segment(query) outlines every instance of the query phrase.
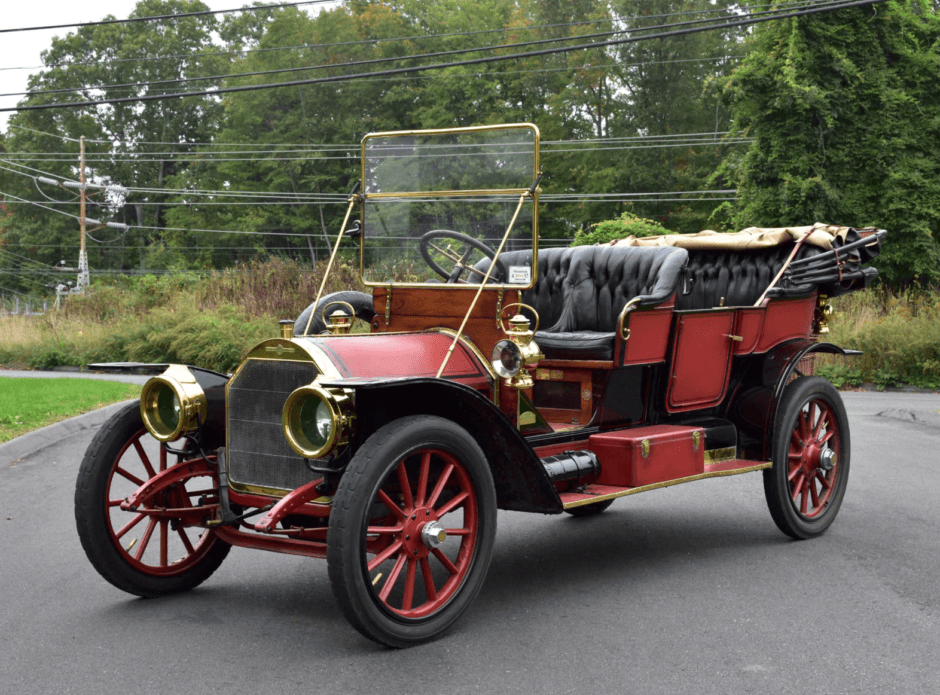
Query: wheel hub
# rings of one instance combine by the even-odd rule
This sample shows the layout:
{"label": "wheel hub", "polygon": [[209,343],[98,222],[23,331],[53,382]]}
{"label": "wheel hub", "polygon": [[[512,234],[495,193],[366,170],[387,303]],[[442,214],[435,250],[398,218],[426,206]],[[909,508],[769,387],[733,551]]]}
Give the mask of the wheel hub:
{"label": "wheel hub", "polygon": [[421,539],[428,548],[432,549],[439,548],[447,538],[446,530],[435,520],[424,525],[421,532]]}
{"label": "wheel hub", "polygon": [[[412,512],[404,522],[401,534],[401,538],[404,548],[411,557],[422,558],[427,557],[431,550],[439,547],[446,536],[446,532],[431,509],[424,507],[412,509]],[[437,543],[437,538],[443,534],[441,541]]]}
{"label": "wheel hub", "polygon": [[824,471],[828,471],[832,469],[836,463],[837,457],[835,451],[826,446],[825,446],[819,451],[818,462],[819,468]]}

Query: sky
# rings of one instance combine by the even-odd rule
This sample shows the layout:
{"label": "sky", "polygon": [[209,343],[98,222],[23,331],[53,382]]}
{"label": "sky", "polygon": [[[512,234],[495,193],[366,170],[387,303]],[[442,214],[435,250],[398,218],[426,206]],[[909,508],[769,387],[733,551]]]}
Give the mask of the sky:
{"label": "sky", "polygon": [[[96,0],[92,3],[83,3],[72,0],[3,0],[3,8],[0,12],[0,28],[4,29],[103,20],[108,14],[120,19],[127,18],[136,5],[136,0]],[[50,47],[53,36],[64,36],[75,29],[63,29],[6,33],[0,35],[0,94],[26,91],[29,74],[39,71],[35,69],[42,64],[40,53]],[[208,7],[215,10],[238,8],[251,3],[247,0],[202,0]],[[23,97],[0,97],[0,108],[12,107]],[[6,131],[8,118],[12,113],[0,113],[0,130]],[[319,11],[316,5],[300,8],[310,12]],[[286,0],[269,0],[271,4]],[[10,69],[26,67],[33,69]]]}

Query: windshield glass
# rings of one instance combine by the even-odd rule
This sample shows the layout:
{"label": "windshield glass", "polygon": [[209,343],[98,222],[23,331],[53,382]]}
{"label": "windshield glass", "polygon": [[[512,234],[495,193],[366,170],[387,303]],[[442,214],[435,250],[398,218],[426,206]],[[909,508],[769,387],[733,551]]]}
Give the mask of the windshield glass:
{"label": "windshield glass", "polygon": [[365,137],[362,147],[363,205],[362,265],[363,279],[367,284],[447,284],[455,286],[479,285],[512,222],[512,229],[487,285],[530,286],[533,279],[533,244],[537,222],[537,198],[527,197],[520,207],[520,199],[536,179],[538,164],[538,130],[530,124],[427,132],[374,134]]}

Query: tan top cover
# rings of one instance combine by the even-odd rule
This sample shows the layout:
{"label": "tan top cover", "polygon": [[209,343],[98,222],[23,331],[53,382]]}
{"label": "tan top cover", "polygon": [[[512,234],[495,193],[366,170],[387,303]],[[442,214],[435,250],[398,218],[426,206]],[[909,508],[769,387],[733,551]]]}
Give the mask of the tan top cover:
{"label": "tan top cover", "polygon": [[750,227],[736,233],[724,233],[708,230],[692,234],[673,234],[639,238],[634,236],[612,242],[611,246],[671,246],[689,249],[739,250],[768,248],[798,240],[808,233],[805,243],[829,250],[833,249],[833,242],[836,238],[840,239],[840,245],[845,242],[846,234],[850,231],[850,227],[831,225],[817,223],[811,226],[775,228],[766,228]]}

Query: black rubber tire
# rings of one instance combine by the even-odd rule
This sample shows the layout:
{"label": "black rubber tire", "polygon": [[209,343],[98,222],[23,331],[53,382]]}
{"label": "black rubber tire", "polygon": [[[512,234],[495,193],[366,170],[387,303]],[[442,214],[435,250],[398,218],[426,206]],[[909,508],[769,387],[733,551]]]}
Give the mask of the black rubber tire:
{"label": "black rubber tire", "polygon": [[[326,330],[326,326],[321,317],[324,308],[330,303],[339,301],[348,303],[354,308],[357,318],[370,324],[375,315],[372,295],[357,291],[339,291],[322,297],[315,308],[312,303],[303,310],[295,322],[293,332],[294,336],[303,336],[312,310],[315,313],[307,334],[313,336],[321,334]],[[348,310],[340,304],[336,309]]]}
{"label": "black rubber tire", "polygon": [[[153,598],[192,589],[208,579],[223,562],[231,547],[208,530],[204,541],[195,543],[195,552],[189,566],[174,574],[156,575],[145,572],[131,565],[125,556],[126,552],[112,537],[107,509],[108,492],[112,471],[119,465],[125,465],[122,452],[129,443],[140,435],[144,427],[140,412],[139,403],[135,401],[120,411],[102,427],[91,442],[80,465],[75,494],[75,516],[79,538],[89,560],[102,577],[119,589],[140,597]],[[151,438],[145,430],[143,437]]]}
{"label": "black rubber tire", "polygon": [[613,504],[614,500],[612,499],[567,509],[564,511],[570,515],[577,518],[582,518],[595,516],[603,512]]}
{"label": "black rubber tire", "polygon": [[[475,284],[482,282],[483,276],[476,277],[472,282],[469,278],[461,281],[459,272],[455,277],[456,266],[454,270],[449,271],[442,267],[432,256],[429,247],[432,241],[439,238],[451,239],[470,246],[476,249],[492,261],[497,252],[486,244],[470,236],[461,233],[448,230],[433,230],[423,235],[419,242],[419,250],[423,258],[430,268],[444,279],[447,283],[468,282]],[[504,282],[508,275],[501,259],[496,265],[496,269],[491,275],[491,280],[497,282]],[[481,271],[486,273],[486,267]]]}
{"label": "black rubber tire", "polygon": [[[422,415],[399,419],[382,427],[372,434],[355,454],[343,475],[333,500],[327,539],[328,571],[333,592],[345,616],[356,630],[369,639],[393,648],[404,648],[439,638],[465,612],[481,589],[491,560],[496,530],[496,495],[491,473],[485,457],[477,442],[462,428],[451,421],[435,416]],[[468,473],[476,499],[477,519],[477,540],[466,576],[446,603],[437,611],[423,618],[407,619],[395,616],[382,605],[372,591],[363,546],[366,536],[365,526],[379,490],[400,462],[411,454],[429,448],[442,450],[454,456]]]}
{"label": "black rubber tire", "polygon": [[[770,513],[776,525],[784,534],[799,540],[815,537],[826,531],[836,518],[844,496],[848,481],[851,453],[848,419],[841,397],[835,387],[826,379],[819,377],[799,377],[786,386],[777,410],[772,447],[773,466],[763,471],[764,491]],[[791,436],[798,425],[798,417],[804,407],[811,408],[813,403],[820,403],[829,410],[834,427],[838,454],[832,490],[818,512],[810,516],[802,513],[791,495],[789,458],[791,445]]]}

